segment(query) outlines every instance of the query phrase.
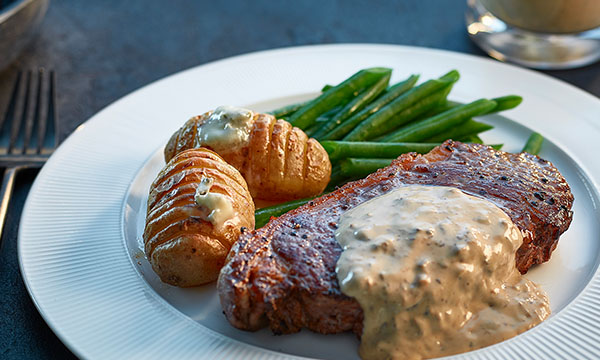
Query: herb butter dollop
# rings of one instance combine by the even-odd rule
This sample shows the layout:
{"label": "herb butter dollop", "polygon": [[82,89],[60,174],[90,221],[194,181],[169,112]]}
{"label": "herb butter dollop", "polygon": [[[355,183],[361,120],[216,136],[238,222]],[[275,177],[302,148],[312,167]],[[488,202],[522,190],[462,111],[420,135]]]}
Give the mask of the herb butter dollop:
{"label": "herb butter dollop", "polygon": [[214,179],[209,177],[202,177],[195,192],[194,197],[196,205],[207,209],[208,213],[206,219],[216,226],[221,226],[228,220],[234,217],[235,214],[231,200],[228,196],[214,192],[210,192],[214,182]]}
{"label": "herb butter dollop", "polygon": [[212,113],[200,126],[196,138],[196,147],[207,146],[213,149],[217,152],[224,151],[232,151],[244,146],[249,141],[250,133],[252,128],[254,113],[250,110],[242,108],[230,106],[218,106]]}
{"label": "herb butter dollop", "polygon": [[523,241],[521,232],[504,212],[490,201],[465,194],[456,188],[437,186],[409,185],[368,201],[342,215],[336,237],[343,249],[336,268],[337,276],[342,292],[358,300],[364,312],[363,332],[359,352],[363,359],[418,359],[451,355],[487,346],[507,339],[531,328],[549,316],[550,310],[548,298],[536,284],[521,276],[515,266],[515,253]]}

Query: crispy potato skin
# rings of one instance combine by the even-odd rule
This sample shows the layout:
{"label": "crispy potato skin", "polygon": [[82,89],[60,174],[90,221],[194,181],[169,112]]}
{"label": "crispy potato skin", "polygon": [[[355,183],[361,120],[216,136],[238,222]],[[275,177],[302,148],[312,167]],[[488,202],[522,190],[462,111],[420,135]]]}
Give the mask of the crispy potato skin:
{"label": "crispy potato skin", "polygon": [[[181,152],[174,157],[159,174],[150,188],[145,230],[143,236],[146,255],[154,270],[163,282],[182,287],[196,286],[216,280],[230,248],[240,235],[242,226],[254,230],[254,205],[245,181],[239,172],[211,150],[200,148]],[[199,183],[203,176],[213,178],[214,182],[209,192],[227,195],[231,200],[235,216],[219,226],[213,225],[207,218],[210,211],[195,204],[194,196]]]}
{"label": "crispy potato skin", "polygon": [[[262,200],[285,201],[313,196],[321,193],[326,187],[331,175],[331,165],[327,153],[316,139],[309,139],[303,131],[282,120],[278,120],[267,114],[255,114],[248,143],[244,147],[219,152],[223,159],[240,171],[246,182],[253,198]],[[204,120],[210,116],[211,112],[203,114],[190,119],[177,131],[173,134],[165,148],[164,154],[166,162],[181,151],[192,148],[197,147],[196,138],[199,128]]]}

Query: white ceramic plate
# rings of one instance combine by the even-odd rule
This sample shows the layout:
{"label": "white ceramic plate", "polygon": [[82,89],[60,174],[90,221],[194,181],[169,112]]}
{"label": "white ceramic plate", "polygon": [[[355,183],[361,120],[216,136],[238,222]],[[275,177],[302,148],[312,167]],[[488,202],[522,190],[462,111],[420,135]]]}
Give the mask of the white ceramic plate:
{"label": "white ceramic plate", "polygon": [[564,234],[550,262],[531,270],[528,277],[542,284],[550,296],[553,314],[547,321],[520,336],[485,349],[457,356],[461,358],[580,358],[600,356],[600,275],[598,271],[600,243],[599,196],[600,163],[595,152],[600,134],[600,100],[569,85],[531,71],[472,56],[430,49],[382,45],[334,45],[293,48],[255,53],[200,66],[156,82],[112,104],[81,126],[54,154],[38,176],[25,206],[20,229],[19,252],[22,273],[29,291],[44,319],[73,353],[86,358],[291,358],[297,356],[334,359],[357,358],[358,341],[350,334],[324,336],[305,331],[298,334],[275,337],[265,330],[253,334],[231,328],[221,313],[213,284],[193,289],[179,289],[160,283],[144,258],[140,245],[148,186],[163,164],[160,151],[169,137],[188,118],[222,104],[245,106],[261,111],[313,96],[325,83],[337,83],[359,69],[371,66],[393,67],[393,82],[405,78],[411,73],[421,73],[421,80],[436,77],[455,67],[463,76],[450,95],[453,100],[466,101],[515,93],[525,97],[521,106],[500,116],[482,118],[497,127],[483,137],[490,143],[504,142],[506,151],[519,151],[532,129],[539,132],[548,139],[540,155],[552,161],[567,179],[575,195],[574,220],[569,230]]}

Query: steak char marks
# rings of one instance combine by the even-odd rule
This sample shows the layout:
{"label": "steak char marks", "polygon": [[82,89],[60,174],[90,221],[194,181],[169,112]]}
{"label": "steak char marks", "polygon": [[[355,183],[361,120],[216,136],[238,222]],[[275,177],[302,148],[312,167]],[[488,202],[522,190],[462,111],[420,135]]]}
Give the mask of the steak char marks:
{"label": "steak char marks", "polygon": [[406,184],[453,186],[469,194],[488,199],[505,211],[522,232],[524,240],[516,255],[516,267],[523,274],[533,265],[547,261],[555,248],[559,237],[569,227],[572,217],[573,196],[565,179],[551,163],[531,154],[513,154],[495,150],[487,146],[454,142],[449,140],[425,155],[411,153],[402,155],[389,166],[370,175],[366,178],[350,183],[299,208],[272,220],[262,228],[243,233],[232,249],[218,280],[218,289],[222,306],[227,318],[233,326],[247,331],[269,326],[275,334],[294,333],[304,327],[317,332],[327,334],[352,330],[360,336],[362,329],[363,314],[358,302],[340,292],[334,268],[342,250],[334,236],[340,216],[346,211],[370,199]]}

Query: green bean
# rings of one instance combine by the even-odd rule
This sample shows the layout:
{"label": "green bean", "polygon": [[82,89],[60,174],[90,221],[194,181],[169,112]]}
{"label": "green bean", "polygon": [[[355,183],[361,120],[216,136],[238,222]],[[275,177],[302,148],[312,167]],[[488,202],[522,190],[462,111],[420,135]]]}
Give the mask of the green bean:
{"label": "green bean", "polygon": [[340,139],[350,132],[354,127],[372,114],[378,111],[392,101],[412,88],[418,79],[418,75],[411,75],[409,78],[390,87],[385,93],[362,110],[352,116],[325,135],[320,138],[323,140],[336,140]]}
{"label": "green bean", "polygon": [[269,221],[271,217],[277,217],[289,211],[294,209],[307,203],[315,197],[310,198],[300,199],[259,209],[255,210],[255,228],[259,228],[265,225]]}
{"label": "green bean", "polygon": [[[485,113],[481,114],[482,115],[492,114],[495,113],[515,108],[523,101],[522,97],[517,95],[508,95],[500,97],[491,98],[492,101],[496,102],[497,106]],[[463,103],[451,101],[448,101],[448,107],[451,108],[461,105],[463,105]]]}
{"label": "green bean", "polygon": [[[341,175],[351,179],[355,179],[362,178],[380,169],[390,165],[394,159],[389,158],[385,159],[361,158],[347,158],[340,164]],[[504,145],[502,144],[495,144],[490,146],[498,150]]]}
{"label": "green bean", "polygon": [[382,78],[373,85],[362,92],[351,101],[340,111],[327,122],[314,134],[314,138],[319,139],[358,111],[362,110],[366,106],[383,92],[387,87],[392,73],[382,77]]}
{"label": "green bean", "polygon": [[322,127],[323,123],[327,122],[338,113],[343,109],[343,106],[339,105],[326,112],[318,117],[317,118],[315,123],[319,123],[320,127],[321,125]]}
{"label": "green bean", "polygon": [[[289,105],[283,106],[274,110],[268,111],[267,113],[272,115],[278,119],[288,116],[292,114],[302,107],[308,104],[312,99],[306,101],[295,103]],[[332,85],[326,85],[322,88],[321,92],[325,92],[333,87]]]}
{"label": "green bean", "polygon": [[[489,130],[494,127],[471,119],[449,130],[435,135],[423,141],[428,142],[442,142],[447,139],[453,139],[457,140]],[[502,97],[492,98],[491,100],[497,103],[496,107],[478,116],[481,116],[511,109],[519,105],[522,101],[522,97],[515,95],[508,95]],[[448,101],[447,104],[440,106],[437,110],[445,109],[449,110],[463,104],[451,101]]]}
{"label": "green bean", "polygon": [[412,105],[436,92],[457,81],[459,77],[458,71],[454,70],[437,79],[429,80],[422,84],[409,90],[404,94],[395,99],[387,105],[360,123],[347,135],[342,140],[355,141],[372,138],[372,134],[377,132],[380,127],[394,115],[408,108]]}
{"label": "green bean", "polygon": [[533,155],[538,155],[541,149],[544,139],[542,135],[536,132],[533,132],[529,137],[526,143],[521,152],[525,152],[529,153]]}
{"label": "green bean", "polygon": [[349,98],[357,91],[371,85],[387,74],[391,73],[391,69],[387,68],[378,67],[361,70],[342,82],[338,85],[326,91],[306,105],[298,110],[289,118],[289,122],[294,126],[305,129],[314,124],[318,116],[343,102],[344,100]]}
{"label": "green bean", "polygon": [[341,110],[344,107],[340,106],[337,106],[323,114],[318,117],[317,118],[314,124],[309,127],[309,128],[304,130],[305,134],[310,137],[314,137],[314,134],[319,131],[319,129]]}
{"label": "green bean", "polygon": [[427,118],[432,117],[446,111],[463,104],[454,101],[446,100],[447,101],[443,103],[421,115],[418,119],[423,119]]}
{"label": "green bean", "polygon": [[304,130],[305,134],[309,137],[312,137],[312,133],[313,134],[320,129],[321,125],[322,124],[316,123],[310,127],[309,128]]}
{"label": "green bean", "polygon": [[411,152],[426,153],[436,146],[441,145],[438,143],[391,143],[369,142],[326,141],[322,141],[321,144],[328,153],[330,161],[333,163],[342,159],[355,157],[374,158],[394,158],[404,153]]}
{"label": "green bean", "polygon": [[374,172],[379,169],[390,165],[393,159],[378,159],[356,158],[347,158],[340,164],[341,174],[349,178],[357,179],[358,178],[362,178],[369,174]]}
{"label": "green bean", "polygon": [[341,106],[337,106],[323,114],[318,117],[317,118],[314,124],[309,127],[309,128],[304,130],[305,134],[310,137],[314,137],[314,134],[319,131],[319,129],[341,110],[342,110],[343,106],[339,105]]}
{"label": "green bean", "polygon": [[521,96],[515,95],[509,95],[490,99],[497,103],[497,106],[489,112],[489,114],[511,109],[517,107],[523,100]]}
{"label": "green bean", "polygon": [[482,144],[484,143],[482,139],[479,136],[475,135],[470,135],[468,136],[457,140],[466,143],[471,143]]}
{"label": "green bean", "polygon": [[[340,166],[341,174],[346,177],[353,179],[362,178],[380,169],[390,165],[394,159],[389,158],[387,159],[359,158],[348,158],[341,162]],[[496,144],[492,145],[488,145],[498,150],[504,145],[502,144]]]}
{"label": "green bean", "polygon": [[448,139],[460,139],[471,135],[478,134],[485,131],[492,129],[494,126],[476,121],[472,119],[470,119],[465,122],[446,131],[433,136],[425,140],[427,142],[442,142]]}
{"label": "green bean", "polygon": [[497,105],[494,101],[486,99],[480,99],[471,103],[459,106],[430,118],[417,121],[407,125],[384,137],[378,140],[384,142],[420,142],[466,121],[470,118],[486,112]]}
{"label": "green bean", "polygon": [[403,125],[411,122],[416,119],[421,115],[446,100],[446,98],[452,87],[452,83],[426,97],[418,101],[409,107],[403,110],[386,120],[376,124],[373,123],[369,129],[362,129],[362,131],[357,127],[354,131],[344,138],[344,140],[355,141],[359,141],[370,140],[388,133],[398,128]]}
{"label": "green bean", "polygon": [[335,187],[336,187],[344,183],[347,179],[348,178],[341,173],[341,168],[339,164],[333,165],[332,168],[330,180],[326,189],[325,192],[331,191],[335,189]]}
{"label": "green bean", "polygon": [[284,116],[288,116],[292,114],[302,107],[308,104],[311,100],[306,101],[292,104],[278,108],[274,110],[267,112],[269,114],[273,115],[275,118],[280,119],[284,117]]}
{"label": "green bean", "polygon": [[[515,95],[509,95],[490,99],[497,103],[497,106],[486,114],[491,114],[506,110],[512,109],[519,105],[522,101],[522,97]],[[424,114],[421,118],[428,118],[463,104],[463,103],[448,100],[446,103],[439,106]]]}

